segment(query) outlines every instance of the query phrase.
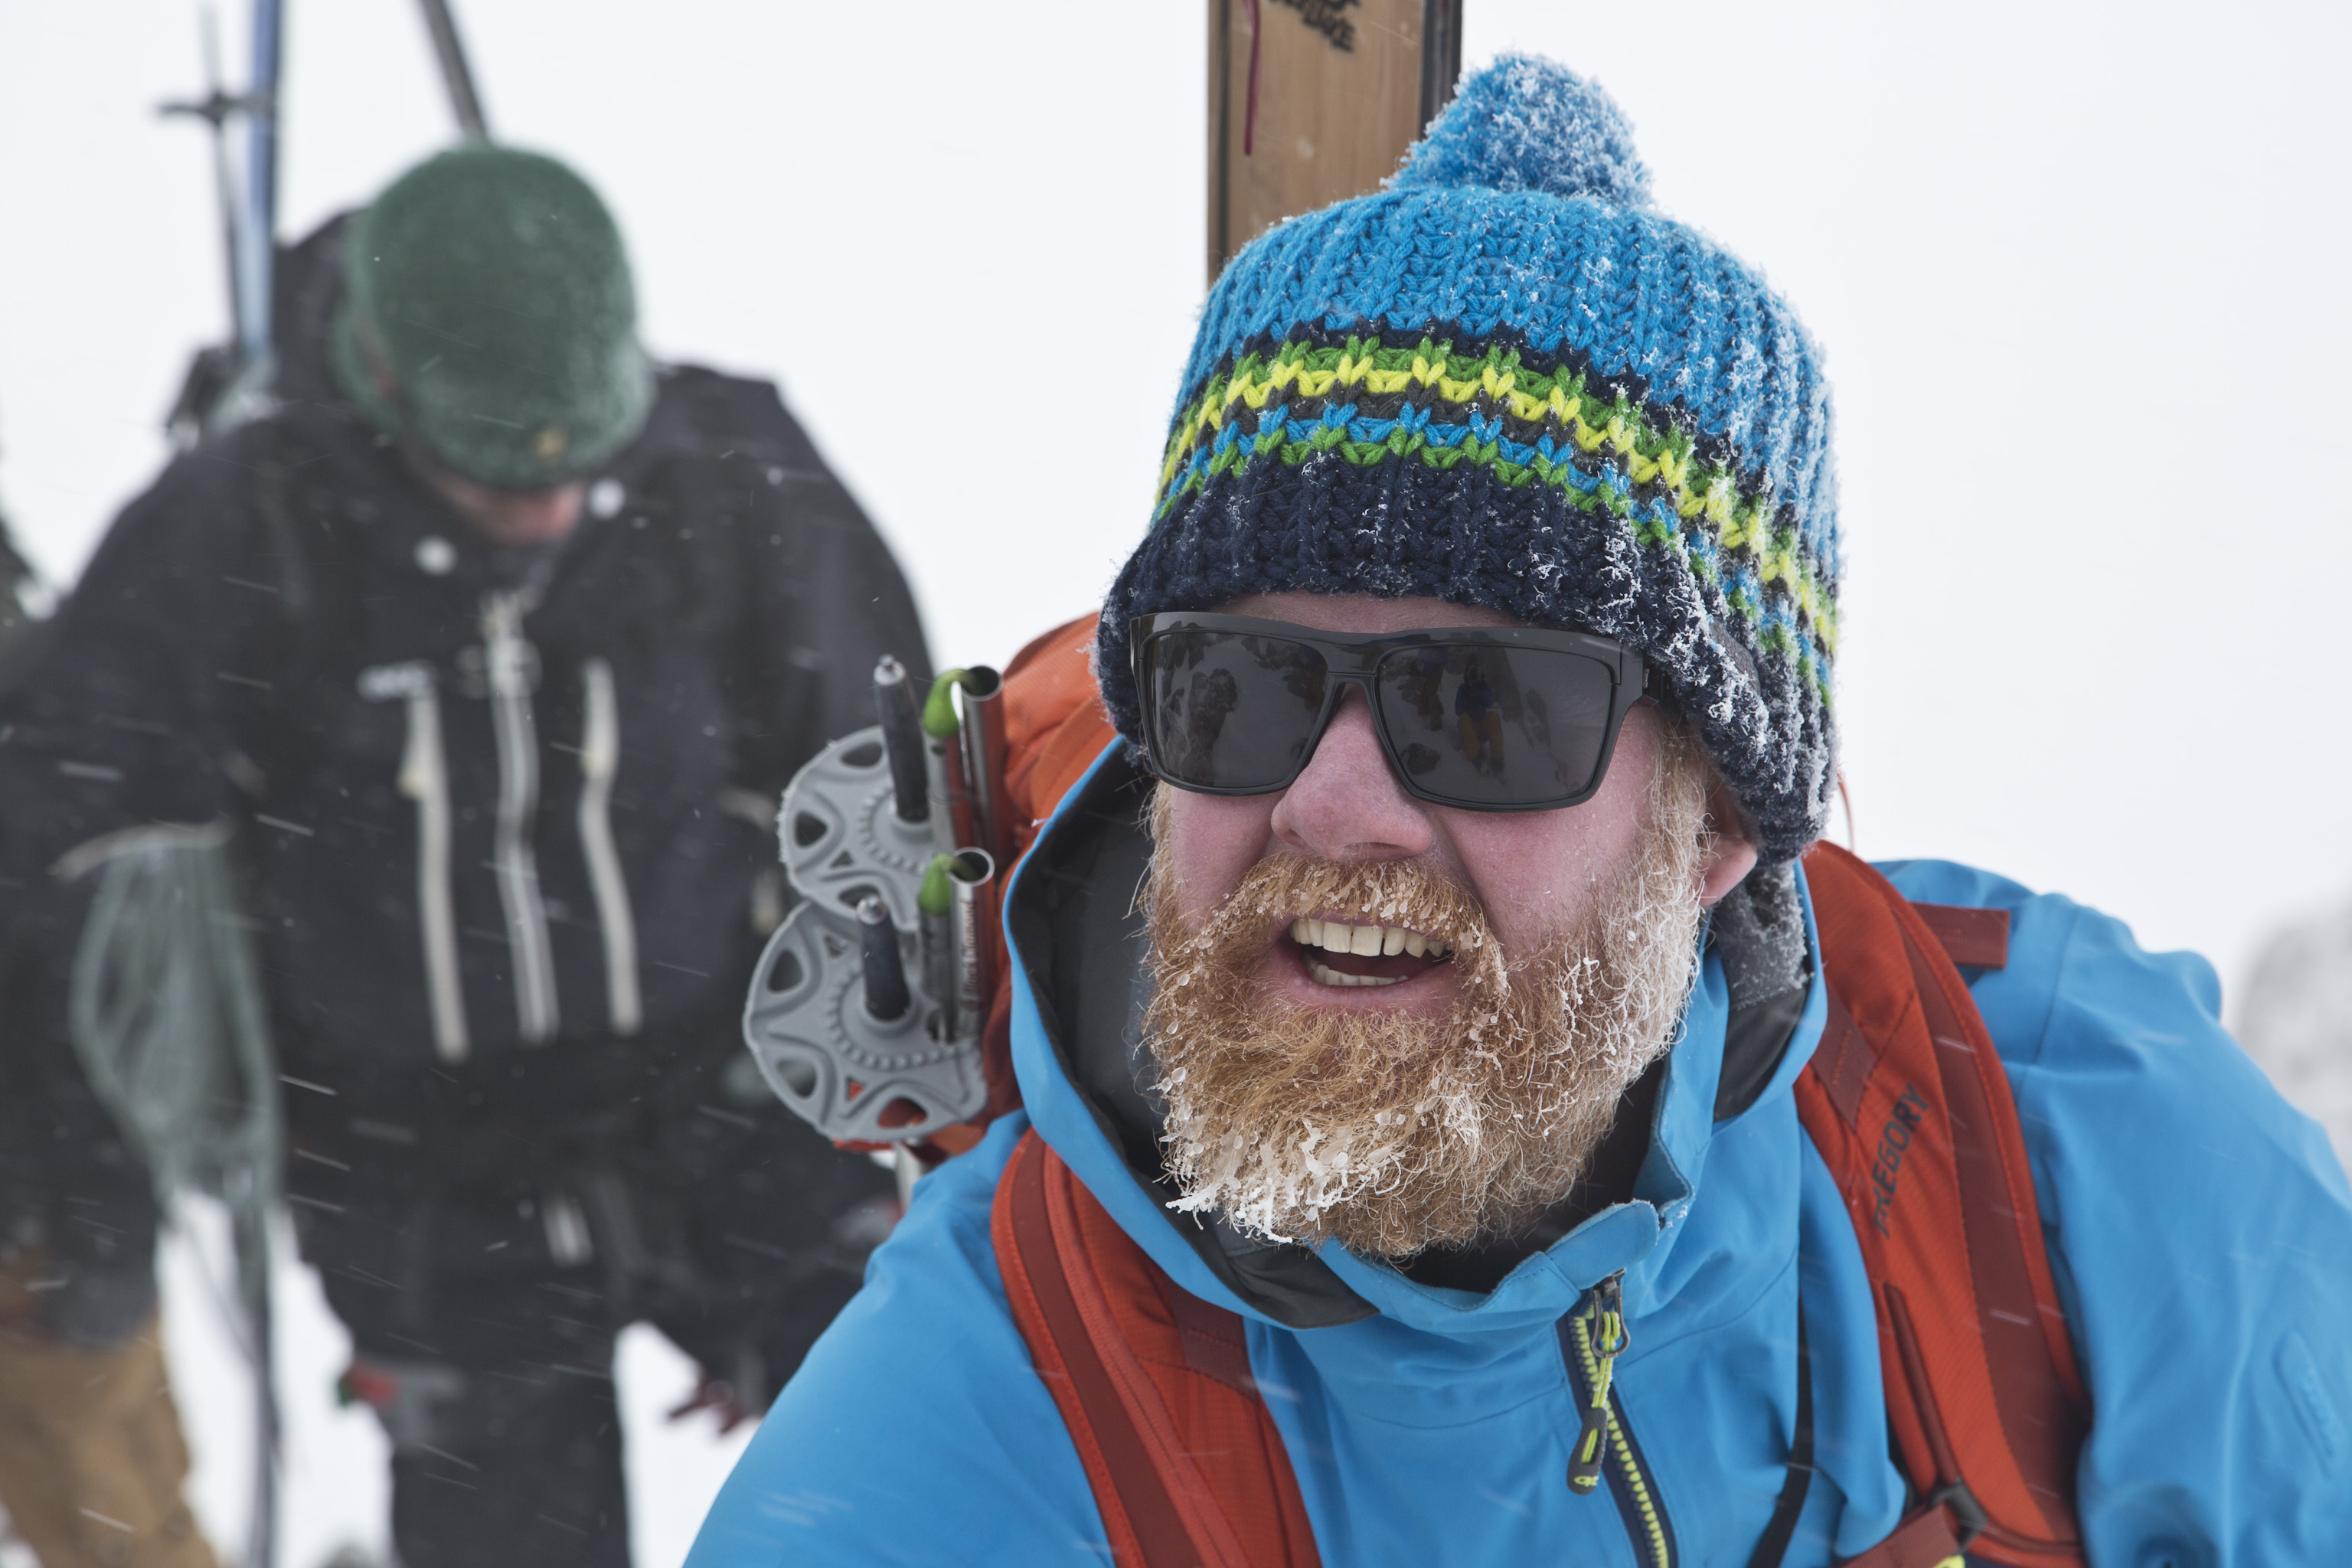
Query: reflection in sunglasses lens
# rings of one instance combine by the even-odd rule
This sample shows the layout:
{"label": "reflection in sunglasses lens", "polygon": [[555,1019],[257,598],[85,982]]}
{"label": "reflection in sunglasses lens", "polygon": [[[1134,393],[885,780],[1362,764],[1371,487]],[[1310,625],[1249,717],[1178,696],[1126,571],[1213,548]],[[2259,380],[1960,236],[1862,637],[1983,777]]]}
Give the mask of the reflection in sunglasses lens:
{"label": "reflection in sunglasses lens", "polygon": [[1146,647],[1145,735],[1158,765],[1173,778],[1200,787],[1231,789],[1258,787],[1286,780],[1297,769],[1325,694],[1328,670],[1320,653],[1287,638],[1202,630],[1181,630],[1157,635]]}
{"label": "reflection in sunglasses lens", "polygon": [[1558,650],[1456,644],[1426,646],[1395,651],[1381,660],[1375,682],[1381,721],[1404,773],[1418,789],[1465,803],[1504,805],[1556,800],[1579,793],[1591,783],[1607,732],[1613,689],[1611,668],[1591,658]]}

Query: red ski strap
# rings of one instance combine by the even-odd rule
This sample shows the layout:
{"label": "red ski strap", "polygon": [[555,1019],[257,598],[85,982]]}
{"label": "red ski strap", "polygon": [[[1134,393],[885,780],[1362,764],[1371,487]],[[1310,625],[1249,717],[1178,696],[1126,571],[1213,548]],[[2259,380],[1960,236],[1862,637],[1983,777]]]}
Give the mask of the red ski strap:
{"label": "red ski strap", "polygon": [[1827,1030],[1797,1089],[1801,1118],[1843,1193],[1877,1299],[1885,1389],[1898,1456],[1917,1495],[1948,1502],[1974,1554],[2019,1568],[2073,1568],[2084,1561],[2074,1509],[2075,1462],[2087,1425],[2086,1405],[2049,1263],[2018,1115],[2003,1066],[1953,960],[1988,967],[2006,961],[2007,921],[1984,911],[1916,908],[1864,861],[1823,844],[1805,858],[1832,1003]]}
{"label": "red ski strap", "polygon": [[2007,910],[1952,906],[1915,902],[1910,906],[1934,936],[1954,965],[1998,969],[2006,967],[2011,917]]}
{"label": "red ski strap", "polygon": [[1242,1319],[1184,1292],[1140,1250],[1034,1131],[1019,1142],[997,1190],[991,1230],[1014,1316],[1074,1439],[1105,1520],[1114,1561],[1165,1568],[1317,1568],[1318,1556],[1288,1456],[1250,1373]]}

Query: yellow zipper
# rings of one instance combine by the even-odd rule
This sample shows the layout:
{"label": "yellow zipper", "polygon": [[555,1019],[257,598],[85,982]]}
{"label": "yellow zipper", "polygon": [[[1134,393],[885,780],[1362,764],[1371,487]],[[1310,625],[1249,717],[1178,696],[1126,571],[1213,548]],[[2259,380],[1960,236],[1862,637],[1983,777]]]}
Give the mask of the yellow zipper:
{"label": "yellow zipper", "polygon": [[1612,1461],[1622,1492],[1621,1512],[1646,1568],[1677,1568],[1675,1553],[1658,1491],[1632,1440],[1613,1382],[1613,1363],[1631,1343],[1622,1312],[1622,1272],[1598,1283],[1569,1321],[1585,1391],[1579,1432],[1567,1478],[1571,1490],[1585,1496],[1597,1489],[1607,1461]]}

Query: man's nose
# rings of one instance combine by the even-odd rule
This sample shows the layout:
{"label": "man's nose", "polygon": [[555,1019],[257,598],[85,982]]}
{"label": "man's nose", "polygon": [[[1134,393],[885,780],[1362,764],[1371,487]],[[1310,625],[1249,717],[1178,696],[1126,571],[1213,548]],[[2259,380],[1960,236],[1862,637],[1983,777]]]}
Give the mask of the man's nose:
{"label": "man's nose", "polygon": [[1341,703],[1304,770],[1277,801],[1269,826],[1285,847],[1304,856],[1337,862],[1360,862],[1413,858],[1429,852],[1434,840],[1431,821],[1420,804],[1403,791],[1390,766],[1374,729],[1370,710],[1360,690],[1351,687],[1342,695]]}

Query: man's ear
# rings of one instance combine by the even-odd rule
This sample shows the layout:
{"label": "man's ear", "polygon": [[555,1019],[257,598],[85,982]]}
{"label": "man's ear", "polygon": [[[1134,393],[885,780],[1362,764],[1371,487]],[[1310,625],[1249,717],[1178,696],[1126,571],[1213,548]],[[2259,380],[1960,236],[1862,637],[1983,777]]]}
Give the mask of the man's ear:
{"label": "man's ear", "polygon": [[1699,864],[1701,907],[1711,908],[1738,885],[1758,863],[1759,853],[1737,796],[1719,777],[1711,784],[1706,803],[1706,837]]}

